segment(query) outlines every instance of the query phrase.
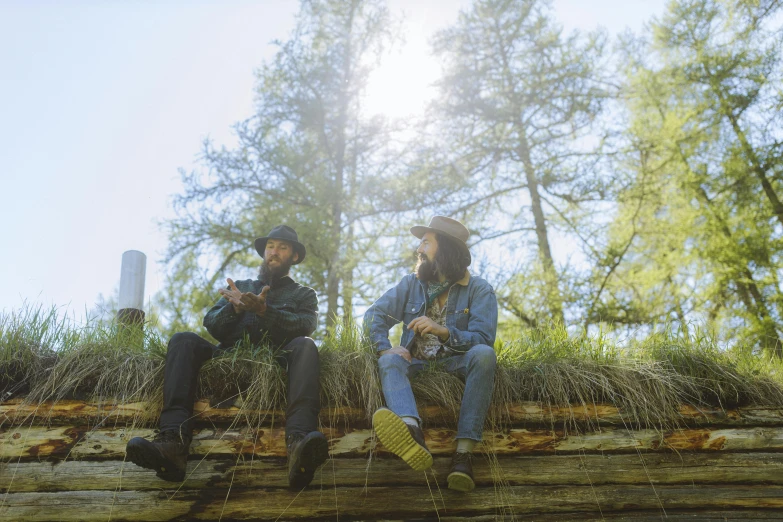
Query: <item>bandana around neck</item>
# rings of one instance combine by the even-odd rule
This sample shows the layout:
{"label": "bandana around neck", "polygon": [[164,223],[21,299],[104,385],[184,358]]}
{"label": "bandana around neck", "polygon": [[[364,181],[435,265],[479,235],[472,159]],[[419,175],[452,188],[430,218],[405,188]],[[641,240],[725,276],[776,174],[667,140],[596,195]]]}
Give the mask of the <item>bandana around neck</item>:
{"label": "bandana around neck", "polygon": [[428,307],[438,297],[449,289],[452,283],[448,281],[442,282],[429,282],[427,290],[428,296],[427,303]]}

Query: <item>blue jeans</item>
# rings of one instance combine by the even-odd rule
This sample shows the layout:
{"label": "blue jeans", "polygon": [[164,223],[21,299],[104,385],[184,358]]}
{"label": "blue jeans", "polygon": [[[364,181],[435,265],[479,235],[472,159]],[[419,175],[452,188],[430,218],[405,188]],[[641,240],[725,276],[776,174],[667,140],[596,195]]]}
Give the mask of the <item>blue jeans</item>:
{"label": "blue jeans", "polygon": [[387,407],[399,416],[409,416],[420,420],[410,382],[410,378],[425,368],[434,365],[441,366],[450,373],[456,374],[465,379],[465,387],[460,410],[457,437],[481,441],[484,423],[493,393],[496,358],[494,350],[490,346],[480,344],[474,346],[464,353],[432,361],[414,359],[409,363],[401,355],[386,353],[379,358],[379,370],[382,388]]}

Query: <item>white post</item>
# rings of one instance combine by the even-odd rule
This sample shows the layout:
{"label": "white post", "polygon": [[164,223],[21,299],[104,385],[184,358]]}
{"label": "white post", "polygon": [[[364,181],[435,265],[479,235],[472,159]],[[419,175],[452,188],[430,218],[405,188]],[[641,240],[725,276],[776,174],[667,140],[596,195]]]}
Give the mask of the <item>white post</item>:
{"label": "white post", "polygon": [[144,322],[144,313],[143,309],[146,268],[146,255],[140,251],[130,250],[123,253],[122,258],[119,298],[119,304],[118,319],[120,323],[127,324],[135,323],[140,324]]}

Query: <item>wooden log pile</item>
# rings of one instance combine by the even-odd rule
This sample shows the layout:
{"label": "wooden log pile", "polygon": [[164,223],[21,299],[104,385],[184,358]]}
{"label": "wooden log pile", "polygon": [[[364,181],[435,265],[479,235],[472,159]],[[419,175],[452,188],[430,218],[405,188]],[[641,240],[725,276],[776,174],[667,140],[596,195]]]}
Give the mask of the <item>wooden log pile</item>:
{"label": "wooden log pile", "polygon": [[330,440],[330,458],[304,492],[288,490],[282,412],[254,412],[254,417],[267,419],[258,425],[249,425],[238,408],[213,409],[203,402],[196,405],[199,415],[184,483],[170,483],[156,478],[154,473],[124,461],[126,444],[130,437],[151,435],[147,405],[63,401],[53,404],[29,404],[17,399],[0,405],[0,520],[506,520],[648,520],[783,519],[783,409],[749,407],[723,411],[681,407],[682,426],[674,429],[626,425],[624,413],[609,404],[550,409],[531,403],[506,406],[507,427],[486,433],[475,463],[476,490],[466,494],[447,490],[445,478],[454,446],[454,431],[439,420],[444,417],[437,407],[422,408],[426,440],[436,459],[428,472],[414,472],[378,444],[362,410],[329,408],[322,412],[323,431]]}

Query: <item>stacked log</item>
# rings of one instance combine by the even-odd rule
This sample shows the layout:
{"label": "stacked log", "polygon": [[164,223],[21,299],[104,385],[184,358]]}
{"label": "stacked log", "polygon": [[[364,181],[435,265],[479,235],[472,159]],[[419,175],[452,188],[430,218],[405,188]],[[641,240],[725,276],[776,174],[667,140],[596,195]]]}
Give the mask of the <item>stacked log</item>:
{"label": "stacked log", "polygon": [[366,420],[366,412],[352,409],[326,409],[322,414],[323,431],[330,440],[330,459],[317,474],[311,486],[300,493],[288,490],[282,412],[262,412],[266,422],[250,427],[237,408],[213,409],[201,402],[185,482],[172,484],[124,460],[126,442],[132,437],[153,434],[141,421],[150,409],[144,404],[113,404],[72,401],[31,405],[19,400],[0,404],[0,520],[457,520],[640,520],[783,519],[783,410],[757,407],[707,411],[681,407],[682,427],[666,430],[649,426],[628,426],[623,412],[610,405],[547,408],[531,403],[506,406],[507,428],[487,432],[474,462],[477,488],[468,494],[447,490],[445,478],[454,446],[454,431],[438,421],[444,417],[436,407],[423,408],[426,440],[435,458],[432,470],[417,473],[379,446]]}

